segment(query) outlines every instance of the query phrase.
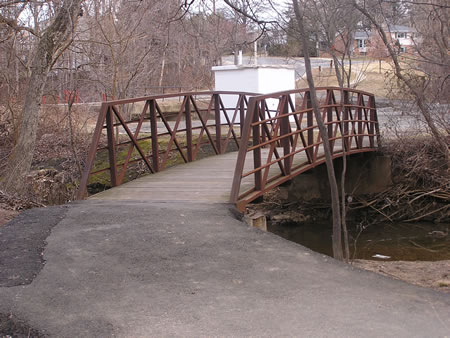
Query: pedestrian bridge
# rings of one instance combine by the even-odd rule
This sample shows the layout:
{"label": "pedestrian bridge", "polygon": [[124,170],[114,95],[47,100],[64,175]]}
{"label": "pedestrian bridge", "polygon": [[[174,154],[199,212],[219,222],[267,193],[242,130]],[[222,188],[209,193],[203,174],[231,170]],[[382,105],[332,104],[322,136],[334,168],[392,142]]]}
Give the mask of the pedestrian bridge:
{"label": "pedestrian bridge", "polygon": [[[196,201],[216,203],[228,202],[233,203],[242,211],[249,202],[298,175],[325,162],[323,138],[313,111],[310,92],[307,88],[264,95],[238,92],[190,92],[111,101],[102,104],[77,198],[81,199],[87,197],[88,185],[101,180],[107,186],[116,187],[91,196],[93,199],[167,201]],[[364,152],[376,151],[379,143],[379,131],[374,94],[357,90],[326,87],[316,89],[321,117],[324,122],[330,150],[333,158]]]}

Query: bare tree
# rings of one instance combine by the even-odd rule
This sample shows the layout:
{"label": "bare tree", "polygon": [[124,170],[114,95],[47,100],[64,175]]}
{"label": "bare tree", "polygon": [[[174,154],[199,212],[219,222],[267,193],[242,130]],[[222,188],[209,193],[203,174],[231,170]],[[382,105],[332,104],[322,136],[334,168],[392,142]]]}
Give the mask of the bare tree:
{"label": "bare tree", "polygon": [[[2,183],[4,190],[11,192],[16,192],[23,189],[23,178],[31,167],[33,156],[39,119],[39,115],[42,95],[49,71],[58,58],[71,43],[74,31],[81,13],[80,6],[83,0],[64,0],[61,5],[56,16],[50,25],[43,32],[37,45],[31,66],[31,74],[26,93],[20,128],[17,141],[8,160],[7,170],[4,176]],[[10,26],[15,26],[12,22]]]}
{"label": "bare tree", "polygon": [[429,35],[430,39],[426,39],[424,44],[418,41],[416,45],[416,50],[418,57],[414,56],[411,62],[415,64],[419,63],[436,66],[443,72],[444,77],[438,76],[433,78],[429,77],[424,77],[413,69],[410,68],[401,62],[398,48],[396,48],[396,42],[388,35],[389,31],[390,23],[385,14],[383,4],[386,1],[377,1],[363,5],[354,0],[353,4],[371,23],[379,35],[383,43],[394,66],[394,73],[397,78],[405,87],[414,100],[418,108],[426,122],[431,134],[439,145],[442,152],[446,159],[447,167],[450,167],[450,152],[445,137],[436,125],[433,115],[433,105],[431,99],[434,95],[427,94],[429,85],[436,79],[440,79],[441,84],[439,87],[444,88],[448,88],[450,57],[448,54],[449,42],[449,26],[448,7],[439,5],[441,1],[433,2],[435,1],[417,3],[413,1],[410,3],[413,7],[425,9],[428,14],[427,17],[429,33],[424,36]]}
{"label": "bare tree", "polygon": [[327,170],[328,178],[330,186],[333,227],[332,241],[333,253],[334,258],[341,260],[343,259],[342,240],[342,220],[340,211],[339,194],[334,168],[328,137],[327,130],[320,113],[319,105],[316,93],[312,71],[308,45],[309,43],[309,32],[306,31],[304,23],[304,12],[299,4],[298,0],[293,0],[293,6],[298,27],[299,37],[302,41],[304,48],[305,69],[306,71],[308,86],[310,91],[311,99],[314,115],[318,125],[322,138]]}
{"label": "bare tree", "polygon": [[[0,99],[4,104],[4,110],[1,114],[1,120],[5,121],[8,125],[14,140],[17,140],[19,129],[21,110],[23,103],[21,92],[30,75],[30,61],[32,57],[32,51],[38,36],[40,21],[34,19],[35,13],[39,12],[37,4],[25,1],[19,6],[12,2],[0,3],[0,58],[1,62],[0,73]],[[28,8],[34,15],[27,16],[28,20],[20,19],[26,12]]]}
{"label": "bare tree", "polygon": [[[307,17],[309,26],[313,27],[316,31],[322,44],[333,59],[334,68],[340,91],[340,111],[343,113],[345,109],[346,94],[343,87],[351,88],[351,78],[352,74],[351,61],[353,45],[353,38],[361,16],[354,8],[351,1],[323,0],[317,1],[307,1],[307,5],[305,9],[309,9],[305,14]],[[347,158],[345,146],[342,147],[343,157],[342,156],[343,165],[340,183],[340,210],[344,248],[344,257],[347,262],[350,258],[348,232],[346,219],[347,209],[347,201],[345,187],[347,164]],[[341,138],[342,145],[346,143],[345,134],[342,131]],[[345,130],[344,125],[344,120],[342,117],[341,122],[341,131]]]}

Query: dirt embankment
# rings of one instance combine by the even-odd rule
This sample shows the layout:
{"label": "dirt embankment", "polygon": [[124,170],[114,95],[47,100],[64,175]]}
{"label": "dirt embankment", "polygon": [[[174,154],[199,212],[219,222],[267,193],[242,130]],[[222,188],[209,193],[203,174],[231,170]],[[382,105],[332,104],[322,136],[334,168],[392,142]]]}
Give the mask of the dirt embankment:
{"label": "dirt embankment", "polygon": [[6,206],[0,203],[0,226],[1,226],[9,222],[10,221],[19,214],[19,212],[14,210],[10,210],[6,208]]}
{"label": "dirt embankment", "polygon": [[0,190],[0,226],[2,226],[18,216],[21,211],[32,208],[37,207],[42,207],[42,204],[12,196]]}
{"label": "dirt embankment", "polygon": [[368,260],[354,260],[351,264],[360,268],[378,273],[416,285],[433,289],[450,294],[450,260],[436,261],[432,262],[426,261],[392,261],[384,262]]}

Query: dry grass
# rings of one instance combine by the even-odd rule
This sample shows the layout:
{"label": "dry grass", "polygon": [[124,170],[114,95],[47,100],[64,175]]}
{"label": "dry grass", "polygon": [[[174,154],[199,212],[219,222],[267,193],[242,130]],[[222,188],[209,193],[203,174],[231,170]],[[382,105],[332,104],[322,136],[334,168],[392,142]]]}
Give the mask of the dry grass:
{"label": "dry grass", "polygon": [[351,263],[355,266],[378,273],[413,284],[437,290],[443,292],[450,293],[450,275],[448,272],[448,268],[450,261],[446,260],[430,262],[426,261],[393,261],[385,262],[366,260],[356,260]]}
{"label": "dry grass", "polygon": [[[354,64],[352,66],[351,85],[353,88],[369,92],[374,94],[378,97],[387,97],[392,98],[393,89],[397,89],[397,85],[396,81],[392,79],[392,74],[393,68],[388,62],[382,61],[381,64],[376,60],[366,60],[362,63]],[[338,86],[338,82],[335,73],[334,69],[327,68],[324,68],[319,72],[318,68],[313,71],[315,86]],[[307,87],[306,77],[297,81],[297,88],[303,88]]]}

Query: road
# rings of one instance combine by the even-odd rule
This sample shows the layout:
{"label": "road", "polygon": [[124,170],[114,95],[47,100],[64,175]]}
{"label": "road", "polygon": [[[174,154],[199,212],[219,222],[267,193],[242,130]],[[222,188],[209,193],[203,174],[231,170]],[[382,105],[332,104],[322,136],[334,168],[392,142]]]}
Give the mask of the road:
{"label": "road", "polygon": [[[296,79],[300,78],[305,76],[305,69],[304,58],[300,57],[264,57],[260,56],[258,59],[258,65],[290,65],[295,67]],[[326,67],[330,67],[330,63],[331,59],[327,58],[311,58],[312,69],[317,68],[320,66],[324,68]],[[222,61],[223,65],[229,65],[234,63],[234,56],[223,56]],[[254,64],[254,56],[243,56],[243,65],[250,65]],[[351,64],[357,64],[367,62],[363,60],[353,60]],[[348,62],[345,63],[348,64]]]}

